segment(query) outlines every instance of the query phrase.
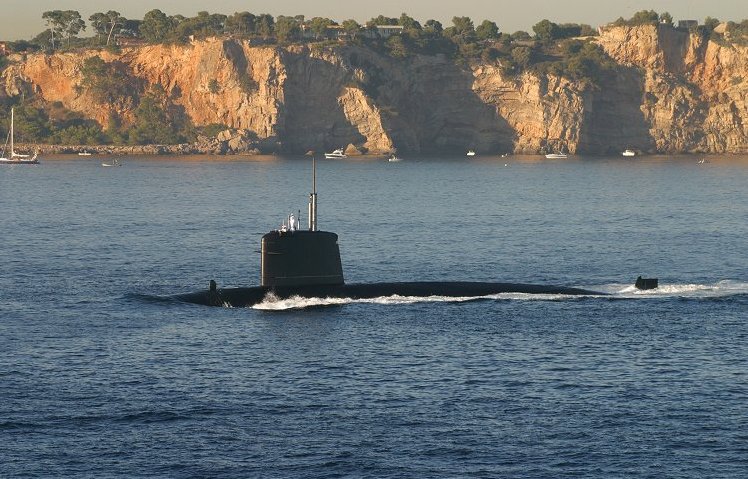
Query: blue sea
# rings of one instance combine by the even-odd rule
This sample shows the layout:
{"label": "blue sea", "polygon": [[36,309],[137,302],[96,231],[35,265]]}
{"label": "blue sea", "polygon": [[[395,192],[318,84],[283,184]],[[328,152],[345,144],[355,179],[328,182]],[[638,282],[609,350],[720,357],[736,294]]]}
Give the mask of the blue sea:
{"label": "blue sea", "polygon": [[[700,165],[697,157],[572,157],[565,161],[525,157],[407,157],[398,164],[379,159],[318,160],[319,227],[338,233],[346,282],[451,280],[535,283],[581,287],[611,294],[583,296],[503,294],[479,298],[385,297],[363,300],[313,298],[269,299],[252,308],[214,308],[181,303],[173,295],[205,289],[212,278],[222,287],[258,285],[261,236],[301,209],[303,225],[312,167],[308,157],[124,157],[122,167],[104,168],[96,156],[46,159],[38,166],[2,166],[0,179],[0,477],[215,478],[566,478],[748,478],[748,156],[714,157]],[[658,290],[638,291],[631,286],[638,275],[660,278]]]}

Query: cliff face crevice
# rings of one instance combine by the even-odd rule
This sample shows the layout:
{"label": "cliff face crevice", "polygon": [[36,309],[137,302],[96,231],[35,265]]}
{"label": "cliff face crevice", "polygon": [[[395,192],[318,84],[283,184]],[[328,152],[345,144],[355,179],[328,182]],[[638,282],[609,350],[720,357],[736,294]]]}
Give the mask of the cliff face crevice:
{"label": "cliff face crevice", "polygon": [[506,77],[498,63],[457,64],[444,56],[412,56],[401,61],[365,48],[347,45],[330,48],[252,46],[244,41],[213,39],[182,45],[156,45],[124,50],[120,53],[100,52],[37,54],[16,58],[2,74],[0,95],[33,95],[46,102],[58,102],[106,126],[111,117],[126,125],[133,122],[137,99],[109,103],[98,101],[83,86],[82,66],[85,59],[96,54],[107,62],[119,62],[142,91],[160,83],[171,99],[197,127],[216,123],[243,131],[266,151],[328,150],[352,144],[368,152],[387,152],[395,149],[430,152],[476,150],[480,152],[544,152],[613,153],[628,147],[653,152],[748,152],[748,48],[709,40],[700,35],[661,26],[607,27],[595,40],[618,65],[614,74],[603,75],[594,85],[551,75],[522,74]]}

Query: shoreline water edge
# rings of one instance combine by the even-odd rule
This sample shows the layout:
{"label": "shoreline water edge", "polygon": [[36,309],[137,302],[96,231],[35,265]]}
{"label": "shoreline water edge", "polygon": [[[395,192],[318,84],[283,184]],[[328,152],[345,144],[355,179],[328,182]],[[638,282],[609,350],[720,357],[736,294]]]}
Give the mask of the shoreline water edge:
{"label": "shoreline water edge", "polygon": [[[121,156],[131,155],[138,156],[184,156],[207,155],[232,157],[305,154],[301,152],[294,152],[279,150],[262,150],[255,148],[236,150],[223,146],[207,145],[196,143],[186,143],[170,145],[155,144],[139,145],[65,145],[43,144],[23,144],[17,145],[19,151],[37,152],[41,155],[76,155],[81,154]],[[735,157],[745,156],[741,153],[731,152],[692,152],[688,151],[674,152],[648,152],[638,151],[635,156],[679,156],[712,157],[720,156]],[[545,152],[514,152],[507,153],[492,151],[494,152],[478,152],[477,156],[489,157],[494,156],[504,158],[508,156],[544,156]],[[348,150],[345,154],[349,157],[372,158],[387,156],[393,153],[386,151],[352,152]],[[612,152],[608,154],[569,154],[569,156],[619,156],[623,159],[630,160],[629,155],[623,155],[619,152]],[[418,156],[441,156],[432,152],[413,152]],[[450,154],[460,155],[460,151],[445,151],[444,154]],[[324,155],[324,151],[317,151],[316,154]]]}

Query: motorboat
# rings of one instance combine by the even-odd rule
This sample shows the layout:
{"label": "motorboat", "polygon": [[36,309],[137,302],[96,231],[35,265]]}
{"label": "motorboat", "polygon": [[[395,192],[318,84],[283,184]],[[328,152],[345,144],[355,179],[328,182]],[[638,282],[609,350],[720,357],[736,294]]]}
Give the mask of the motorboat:
{"label": "motorboat", "polygon": [[325,153],[325,158],[329,159],[346,158],[347,156],[342,148],[338,149],[337,149],[330,153]]}
{"label": "motorboat", "polygon": [[84,151],[78,152],[78,156],[90,156],[93,154],[85,149]]}
{"label": "motorboat", "polygon": [[107,161],[101,163],[101,166],[106,167],[117,167],[122,166],[122,164],[119,160],[115,158],[108,162],[105,162]]}
{"label": "motorboat", "polygon": [[[14,107],[11,110],[11,121],[8,139],[3,150],[3,154],[0,158],[0,164],[39,164],[38,155],[38,151],[31,155],[27,155],[16,153],[14,150]],[[8,142],[10,147],[9,154],[6,158],[5,154],[5,150],[8,146]]]}
{"label": "motorboat", "polygon": [[466,155],[467,156],[475,156],[476,154],[474,150],[469,150]]}
{"label": "motorboat", "polygon": [[394,154],[392,154],[388,159],[389,162],[398,162],[402,161],[402,158],[399,157]]}
{"label": "motorboat", "polygon": [[622,156],[627,157],[632,157],[636,156],[636,152],[635,151],[630,149],[627,149],[622,152]]}
{"label": "motorboat", "polygon": [[550,159],[564,159],[568,158],[568,155],[564,153],[550,153],[545,155],[545,158]]}

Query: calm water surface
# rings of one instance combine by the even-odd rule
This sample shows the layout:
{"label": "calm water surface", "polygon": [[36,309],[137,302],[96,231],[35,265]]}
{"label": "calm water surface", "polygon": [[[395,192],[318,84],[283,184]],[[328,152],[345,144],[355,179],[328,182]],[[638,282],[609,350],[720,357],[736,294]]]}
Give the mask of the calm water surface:
{"label": "calm water surface", "polygon": [[[488,298],[379,298],[367,301],[269,300],[258,309],[210,308],[172,302],[170,295],[205,288],[212,277],[222,286],[247,286],[259,283],[259,239],[289,213],[306,209],[310,166],[306,158],[125,158],[122,168],[101,168],[101,160],[77,157],[0,170],[0,477],[590,477],[748,478],[748,157],[715,157],[701,166],[694,157],[586,158],[553,161],[524,158],[408,158],[400,164],[377,160],[321,160],[318,164],[320,228],[339,233],[346,281],[473,280],[563,284],[614,293],[609,297],[499,295]],[[637,294],[629,285],[639,275],[660,277],[660,291]]]}

